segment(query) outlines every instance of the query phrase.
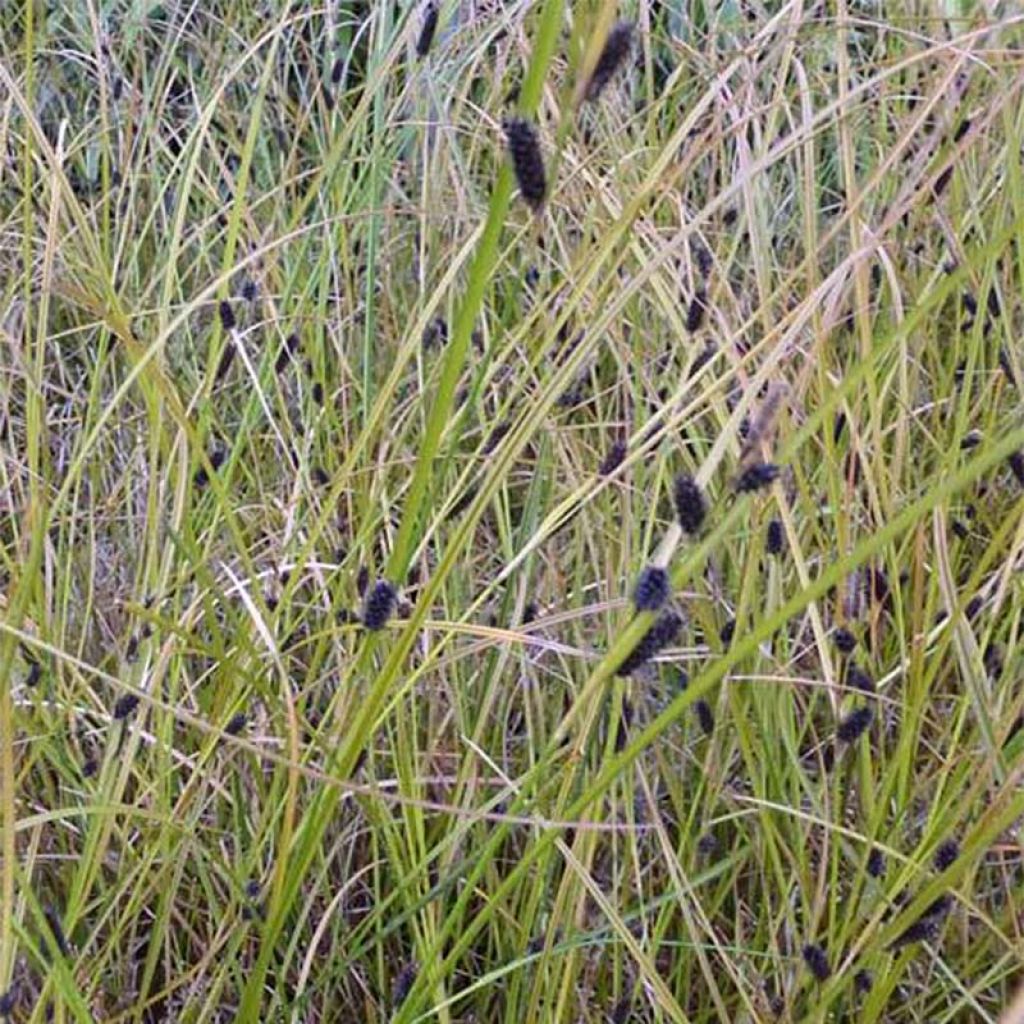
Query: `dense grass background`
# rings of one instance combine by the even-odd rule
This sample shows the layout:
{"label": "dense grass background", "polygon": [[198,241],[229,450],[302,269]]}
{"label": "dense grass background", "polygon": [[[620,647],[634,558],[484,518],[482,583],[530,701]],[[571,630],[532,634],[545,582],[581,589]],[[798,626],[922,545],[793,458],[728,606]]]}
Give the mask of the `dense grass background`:
{"label": "dense grass background", "polygon": [[[415,57],[424,9],[403,4],[8,0],[0,6],[0,568],[1,992],[14,1021],[77,1021],[997,1021],[1014,996],[1023,949],[1021,665],[1024,449],[1022,14],[999,0],[591,2],[444,3],[430,55]],[[631,609],[633,581],[652,560],[670,567],[684,632],[647,667],[623,679],[614,671],[654,619]],[[513,111],[537,122],[550,198],[538,217],[517,196],[500,124]],[[609,28],[620,15],[637,23],[632,55],[596,103],[577,102]],[[692,472],[709,497],[706,529],[690,538],[674,523],[672,480]],[[379,634],[359,626],[360,592],[380,576],[400,586],[398,613]],[[737,473],[758,458],[785,468],[769,489],[737,494]],[[842,720],[866,706],[873,721],[854,743],[836,740]],[[830,975],[816,980],[802,951],[817,945]]]}

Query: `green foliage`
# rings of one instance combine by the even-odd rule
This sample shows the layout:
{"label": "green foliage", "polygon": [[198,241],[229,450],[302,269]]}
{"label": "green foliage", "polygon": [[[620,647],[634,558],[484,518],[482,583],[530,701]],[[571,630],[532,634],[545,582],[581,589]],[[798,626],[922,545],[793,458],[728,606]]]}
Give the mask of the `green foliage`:
{"label": "green foliage", "polygon": [[[16,1020],[207,1021],[996,1021],[1020,980],[1021,667],[1024,426],[1020,410],[1024,198],[1018,21],[986,22],[966,4],[951,23],[915,1],[887,20],[869,4],[443,3],[429,54],[415,54],[424,10],[394,3],[0,6],[0,676],[0,981]],[[501,124],[511,114],[536,124],[548,193],[537,211],[518,194]],[[651,564],[671,574],[669,608],[635,611],[635,580]],[[674,482],[685,472],[706,497],[707,512],[679,525]],[[398,588],[397,606],[363,629],[364,592],[383,579]],[[622,66],[599,55],[617,18],[636,22]],[[666,644],[649,639],[658,614],[685,620]],[[765,553],[768,522],[780,523],[784,543]]]}

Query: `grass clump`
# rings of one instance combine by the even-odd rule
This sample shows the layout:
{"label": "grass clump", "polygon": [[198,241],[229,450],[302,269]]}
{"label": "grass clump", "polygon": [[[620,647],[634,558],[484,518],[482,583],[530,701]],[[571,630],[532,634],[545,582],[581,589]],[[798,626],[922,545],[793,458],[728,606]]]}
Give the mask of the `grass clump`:
{"label": "grass clump", "polygon": [[571,4],[31,4],[0,4],[0,814],[0,1017],[30,1021],[703,1021],[734,1020],[997,1021],[1021,982],[1022,630],[1021,546],[1024,186],[1019,61],[1024,25],[1005,5],[775,4]]}

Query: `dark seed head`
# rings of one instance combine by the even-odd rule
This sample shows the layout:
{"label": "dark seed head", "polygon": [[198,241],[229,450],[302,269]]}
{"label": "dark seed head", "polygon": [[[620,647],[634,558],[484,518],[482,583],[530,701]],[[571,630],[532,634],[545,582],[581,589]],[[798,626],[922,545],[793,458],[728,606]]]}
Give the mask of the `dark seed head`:
{"label": "dark seed head", "polygon": [[259,292],[259,285],[253,278],[246,278],[242,287],[242,297],[244,301],[251,303],[257,299]]}
{"label": "dark seed head", "polygon": [[683,473],[675,477],[673,493],[675,508],[679,524],[686,533],[693,535],[699,531],[703,523],[706,513],[706,505],[703,493],[696,481],[689,474]]}
{"label": "dark seed head", "polygon": [[229,337],[226,342],[215,372],[215,380],[218,381],[222,380],[229,370],[236,354],[236,346],[234,340]]}
{"label": "dark seed head", "polygon": [[516,178],[523,198],[537,213],[544,203],[547,187],[543,160],[535,128],[531,122],[521,118],[506,118],[503,125]]}
{"label": "dark seed head", "polygon": [[847,669],[845,683],[848,688],[871,694],[876,692],[874,681],[868,673],[855,663],[851,663]]}
{"label": "dark seed head", "polygon": [[38,684],[41,677],[42,671],[41,665],[37,660],[30,663],[28,672],[25,681],[25,686],[33,687]]}
{"label": "dark seed head", "polygon": [[482,454],[487,455],[492,453],[511,429],[512,424],[508,421],[504,421],[495,426],[486,439],[482,448]]}
{"label": "dark seed head", "polygon": [[393,986],[393,1004],[396,1008],[404,1002],[412,988],[418,974],[419,966],[416,962],[412,961],[404,967],[395,979]]}
{"label": "dark seed head", "polygon": [[841,721],[837,729],[837,739],[844,743],[853,743],[866,732],[870,725],[873,717],[873,712],[869,705],[854,710]]}
{"label": "dark seed head", "polygon": [[833,639],[835,644],[840,653],[848,656],[855,649],[857,641],[853,633],[843,627],[839,627],[834,630]]}
{"label": "dark seed head", "polygon": [[57,946],[62,955],[69,956],[69,947],[63,929],[60,917],[55,907],[48,905],[44,909],[45,917]]}
{"label": "dark seed head", "polygon": [[817,981],[824,982],[829,978],[831,972],[827,956],[824,949],[817,944],[809,943],[804,946],[802,952],[803,958],[808,968]]}
{"label": "dark seed head", "polygon": [[695,703],[695,709],[700,727],[703,732],[706,736],[711,736],[714,731],[714,715],[709,703],[705,700],[701,699]]}
{"label": "dark seed head", "polygon": [[242,712],[238,712],[231,718],[225,727],[225,734],[233,736],[240,734],[247,725],[247,716]]}
{"label": "dark seed head", "polygon": [[357,591],[360,596],[364,596],[369,585],[369,581],[370,575],[369,570],[365,565],[360,567],[357,573],[356,584]]}
{"label": "dark seed head", "polygon": [[422,345],[425,350],[429,350],[435,347],[444,345],[448,339],[448,329],[446,321],[442,317],[437,317],[430,322],[425,329],[422,338]]}
{"label": "dark seed head", "polygon": [[1015,451],[1008,458],[1008,462],[1012,472],[1019,485],[1024,489],[1024,451]]}
{"label": "dark seed head", "polygon": [[722,627],[719,633],[719,637],[724,647],[728,647],[730,645],[735,633],[736,623],[735,618],[729,618]]}
{"label": "dark seed head", "polygon": [[836,444],[840,439],[845,428],[846,422],[846,418],[844,413],[840,412],[835,418],[833,426],[833,440]]}
{"label": "dark seed head", "polygon": [[395,587],[389,581],[379,578],[366,595],[363,608],[362,621],[364,626],[371,631],[378,631],[385,627],[394,610],[397,599],[397,593]]}
{"label": "dark seed head", "polygon": [[617,673],[621,676],[631,675],[638,670],[660,651],[675,640],[683,624],[681,616],[673,610],[665,610],[657,619],[617,669]]}
{"label": "dark seed head", "polygon": [[628,700],[624,698],[622,704],[619,726],[616,732],[615,745],[616,752],[623,750],[628,743],[629,733],[633,718],[633,709],[631,704]]}
{"label": "dark seed head", "polygon": [[311,387],[311,395],[314,402],[318,405],[323,405],[324,399],[324,390],[322,382],[316,380]]}
{"label": "dark seed head", "polygon": [[314,483],[318,486],[326,486],[329,482],[329,477],[327,473],[323,468],[318,466],[313,468],[311,471],[311,477]]}
{"label": "dark seed head", "polygon": [[634,25],[627,21],[620,21],[611,28],[600,55],[586,87],[585,96],[587,100],[593,102],[597,100],[603,90],[626,59],[631,49]]}
{"label": "dark seed head", "polygon": [[706,310],[706,294],[703,289],[698,289],[695,293],[688,306],[685,326],[687,331],[692,334],[698,331],[702,325]]}
{"label": "dark seed head", "polygon": [[620,441],[613,444],[606,454],[599,467],[598,472],[600,476],[607,476],[612,474],[623,462],[627,453],[627,445]]}
{"label": "dark seed head", "polygon": [[878,847],[873,847],[870,852],[867,860],[866,869],[868,874],[874,878],[879,878],[883,877],[885,870],[885,862],[883,852]]}
{"label": "dark seed head", "polygon": [[754,463],[745,468],[739,475],[735,482],[735,489],[741,493],[758,491],[769,486],[777,479],[781,472],[779,466],[769,463]]}
{"label": "dark seed head", "polygon": [[221,325],[226,332],[232,331],[236,325],[236,321],[233,309],[229,300],[222,300],[219,304],[218,308]]}
{"label": "dark seed head", "polygon": [[125,694],[116,701],[113,711],[113,718],[116,720],[123,720],[132,714],[139,704],[139,698],[133,694]]}
{"label": "dark seed head", "polygon": [[13,1014],[16,1003],[16,998],[15,991],[12,989],[0,994],[0,1017],[8,1018]]}
{"label": "dark seed head", "polygon": [[767,554],[774,556],[782,552],[784,541],[783,529],[781,521],[777,519],[773,519],[769,521],[766,532],[765,549]]}
{"label": "dark seed head", "polygon": [[951,866],[955,861],[959,855],[959,846],[956,840],[950,839],[941,843],[937,849],[934,856],[934,864],[936,871],[942,872]]}
{"label": "dark seed head", "polygon": [[863,995],[869,992],[872,986],[873,980],[871,973],[865,969],[861,969],[856,972],[853,981],[854,992],[859,995]]}
{"label": "dark seed head", "polygon": [[671,583],[669,575],[665,569],[659,566],[650,565],[645,567],[638,577],[633,596],[634,604],[637,611],[654,611],[660,609],[669,599],[671,592]]}
{"label": "dark seed head", "polygon": [[293,355],[299,349],[300,341],[298,334],[293,333],[286,338],[276,359],[274,368],[276,374],[281,374],[286,368]]}
{"label": "dark seed head", "polygon": [[341,80],[344,68],[344,59],[340,57],[337,58],[332,66],[330,74],[330,80],[332,85],[337,85]]}
{"label": "dark seed head", "polygon": [[422,58],[428,55],[435,35],[438,21],[438,9],[436,3],[431,0],[425,6],[422,25],[416,46],[416,52],[418,57]]}
{"label": "dark seed head", "polygon": [[705,832],[699,839],[697,845],[697,850],[700,855],[709,856],[716,854],[720,849],[721,845],[716,835],[712,832]]}

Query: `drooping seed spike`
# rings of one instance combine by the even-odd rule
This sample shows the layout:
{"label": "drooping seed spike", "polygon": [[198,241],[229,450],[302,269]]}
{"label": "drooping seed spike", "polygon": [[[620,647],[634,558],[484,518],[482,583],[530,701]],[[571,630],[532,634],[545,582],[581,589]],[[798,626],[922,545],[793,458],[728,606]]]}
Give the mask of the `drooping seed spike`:
{"label": "drooping seed spike", "polygon": [[372,631],[378,631],[384,628],[394,611],[397,600],[397,593],[395,587],[388,581],[380,578],[367,593],[364,603],[362,618],[363,626]]}
{"label": "drooping seed spike", "polygon": [[663,567],[651,565],[644,567],[639,576],[634,590],[633,599],[637,612],[659,610],[669,599],[671,592],[671,581],[668,573]]}
{"label": "drooping seed spike", "polygon": [[844,743],[851,744],[861,737],[869,728],[873,718],[873,711],[868,705],[856,709],[848,714],[839,724],[836,734],[838,740]]}
{"label": "drooping seed spike", "polygon": [[747,467],[740,473],[735,482],[735,487],[738,492],[743,493],[754,492],[770,486],[780,475],[781,469],[777,465],[769,463],[753,463]]}
{"label": "drooping seed spike", "polygon": [[704,521],[707,509],[703,492],[693,477],[686,473],[681,473],[675,479],[673,489],[674,503],[678,521],[684,532],[693,535],[698,533]]}
{"label": "drooping seed spike", "polygon": [[219,316],[222,327],[225,332],[231,332],[236,327],[236,318],[231,303],[227,300],[222,300],[219,304],[218,308]]}
{"label": "drooping seed spike", "polygon": [[585,96],[588,101],[595,102],[628,56],[632,45],[634,26],[630,21],[619,21],[610,30],[597,62],[586,87]]}
{"label": "drooping seed spike", "polygon": [[543,159],[535,128],[532,123],[522,118],[509,117],[505,119],[503,125],[516,179],[523,198],[535,212],[539,212],[545,200],[547,185]]}
{"label": "drooping seed spike", "polygon": [[665,610],[658,618],[616,670],[619,676],[629,676],[638,670],[665,647],[672,643],[676,638],[683,625],[682,617],[674,610]]}
{"label": "drooping seed spike", "polygon": [[416,52],[419,59],[428,56],[436,31],[438,22],[438,8],[435,0],[431,0],[425,6],[422,25],[416,46]]}
{"label": "drooping seed spike", "polygon": [[803,946],[802,952],[803,958],[808,968],[816,980],[823,983],[830,977],[831,970],[825,950],[820,945],[809,943]]}

